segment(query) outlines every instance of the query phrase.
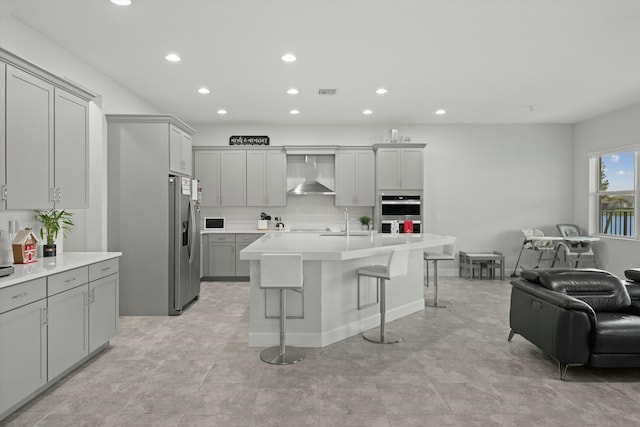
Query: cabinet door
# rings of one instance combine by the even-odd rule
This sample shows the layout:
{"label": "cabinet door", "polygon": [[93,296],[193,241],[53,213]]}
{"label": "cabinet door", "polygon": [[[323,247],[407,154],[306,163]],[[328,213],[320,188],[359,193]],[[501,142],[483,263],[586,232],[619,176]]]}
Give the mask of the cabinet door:
{"label": "cabinet door", "polygon": [[0,62],[0,210],[6,209],[5,179],[6,175],[5,169],[6,163],[6,153],[5,130],[5,121],[6,87],[5,83],[6,73],[6,64]]}
{"label": "cabinet door", "polygon": [[221,184],[220,188],[221,206],[246,206],[246,150],[234,150],[232,151],[224,151],[221,153],[220,166],[220,174]]}
{"label": "cabinet door", "polygon": [[48,298],[48,380],[53,379],[87,355],[89,351],[88,340],[88,286],[85,284],[55,295]]}
{"label": "cabinet door", "polygon": [[54,167],[55,207],[59,209],[80,208],[87,208],[89,203],[88,184],[89,179],[88,120],[89,114],[87,102],[63,90],[56,88],[55,93]]}
{"label": "cabinet door", "polygon": [[31,75],[11,66],[7,66],[6,87],[6,153],[7,209],[49,209],[52,203],[51,192],[53,180],[53,157],[49,152],[52,146],[54,95],[53,86]]}
{"label": "cabinet door", "polygon": [[373,152],[374,151],[365,150],[361,151],[357,151],[355,155],[356,184],[355,197],[357,206],[375,206],[375,164]]}
{"label": "cabinet door", "polygon": [[181,144],[181,156],[183,164],[183,172],[185,175],[192,176],[192,137],[185,133],[182,133]]}
{"label": "cabinet door", "polygon": [[408,148],[401,151],[401,168],[402,172],[401,179],[401,189],[423,189],[423,156],[424,150]]}
{"label": "cabinet door", "polygon": [[0,315],[0,414],[16,404],[47,382],[47,362],[46,358],[47,336],[45,321],[46,298]]}
{"label": "cabinet door", "polygon": [[246,174],[246,206],[267,206],[266,191],[268,185],[266,181],[266,157],[267,153],[264,151],[247,151],[246,156],[246,165],[247,169]]}
{"label": "cabinet door", "polygon": [[170,171],[178,174],[182,174],[184,169],[183,167],[182,154],[182,132],[177,128],[173,126],[169,126],[169,169]]}
{"label": "cabinet door", "polygon": [[220,206],[220,151],[197,151],[194,156],[194,176],[201,181],[202,189],[202,205],[207,207]]}
{"label": "cabinet door", "polygon": [[377,185],[379,190],[400,189],[400,153],[398,149],[384,149],[382,148],[377,150],[377,165],[376,169],[377,177]]}
{"label": "cabinet door", "polygon": [[337,150],[335,157],[335,188],[336,192],[335,201],[335,206],[354,206],[356,203],[356,191],[355,184],[356,180],[355,159],[355,151]]}
{"label": "cabinet door", "polygon": [[287,191],[286,186],[286,154],[281,151],[267,151],[266,158],[266,206],[286,206],[287,202],[286,195]]}
{"label": "cabinet door", "polygon": [[240,251],[246,248],[249,244],[245,243],[241,244],[236,243],[236,252],[235,271],[235,275],[238,276],[248,277],[250,274],[250,261],[246,260],[240,260]]}
{"label": "cabinet door", "polygon": [[235,266],[236,254],[235,243],[209,243],[208,250],[208,257],[207,261],[209,274],[210,277],[232,276],[236,276]]}
{"label": "cabinet door", "polygon": [[116,333],[118,329],[119,315],[119,274],[113,274],[89,283],[89,352],[92,352],[110,340]]}

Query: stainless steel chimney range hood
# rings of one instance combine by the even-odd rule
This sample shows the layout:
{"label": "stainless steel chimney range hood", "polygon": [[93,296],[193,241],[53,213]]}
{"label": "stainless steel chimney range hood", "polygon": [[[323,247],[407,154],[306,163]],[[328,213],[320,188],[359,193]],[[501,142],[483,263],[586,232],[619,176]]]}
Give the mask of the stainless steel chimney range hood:
{"label": "stainless steel chimney range hood", "polygon": [[331,152],[322,151],[321,152],[314,150],[304,154],[304,171],[305,179],[294,187],[288,190],[287,195],[335,195],[335,191],[318,181],[318,171],[316,158],[316,154],[335,154],[335,149]]}

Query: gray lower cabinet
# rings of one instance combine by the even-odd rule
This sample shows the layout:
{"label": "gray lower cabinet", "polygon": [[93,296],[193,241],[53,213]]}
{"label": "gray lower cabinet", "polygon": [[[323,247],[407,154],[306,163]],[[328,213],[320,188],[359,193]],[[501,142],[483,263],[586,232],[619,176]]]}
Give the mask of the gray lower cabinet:
{"label": "gray lower cabinet", "polygon": [[236,275],[235,264],[236,255],[235,244],[235,234],[221,234],[219,235],[208,235],[207,254],[206,262],[207,266],[206,276],[211,277],[233,277]]}
{"label": "gray lower cabinet", "polygon": [[52,296],[48,297],[48,335],[49,339],[48,350],[48,380],[52,380],[79,361],[88,354],[88,299],[87,284],[85,283],[79,286]]}
{"label": "gray lower cabinet", "polygon": [[111,275],[89,282],[88,288],[89,308],[89,353],[94,351],[107,342],[116,334],[119,323],[119,310],[118,306],[119,296],[119,274],[111,274]]}
{"label": "gray lower cabinet", "polygon": [[118,293],[119,278],[118,258],[100,262],[5,288],[0,288],[0,421],[8,410],[25,401],[37,392],[85,359],[96,350],[105,345],[117,333],[119,316]]}
{"label": "gray lower cabinet", "polygon": [[46,278],[26,282],[7,288],[0,289],[0,420],[3,413],[28,397],[41,387],[47,382],[47,336],[46,313],[47,306],[46,293]]}
{"label": "gray lower cabinet", "polygon": [[252,234],[242,233],[235,234],[231,233],[225,233],[223,234],[206,234],[202,236],[203,248],[203,277],[216,278],[249,278],[249,261],[241,260],[239,256],[240,251],[263,235],[259,233]]}
{"label": "gray lower cabinet", "polygon": [[247,260],[240,260],[240,251],[247,247],[253,242],[262,236],[262,234],[236,234],[236,277],[249,277],[250,273],[250,262]]}

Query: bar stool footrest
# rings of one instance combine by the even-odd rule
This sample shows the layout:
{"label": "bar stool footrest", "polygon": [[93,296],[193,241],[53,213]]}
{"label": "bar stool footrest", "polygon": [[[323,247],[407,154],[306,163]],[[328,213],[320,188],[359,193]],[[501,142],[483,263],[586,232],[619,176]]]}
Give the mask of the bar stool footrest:
{"label": "bar stool footrest", "polygon": [[280,346],[274,346],[263,350],[260,354],[261,360],[267,363],[278,365],[286,365],[298,363],[305,358],[306,354],[301,348],[290,346],[286,346],[284,355],[280,355]]}

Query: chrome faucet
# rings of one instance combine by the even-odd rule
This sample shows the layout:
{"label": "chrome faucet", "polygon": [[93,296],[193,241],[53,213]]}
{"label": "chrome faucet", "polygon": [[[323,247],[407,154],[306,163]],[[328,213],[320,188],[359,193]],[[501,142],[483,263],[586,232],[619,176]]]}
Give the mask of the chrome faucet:
{"label": "chrome faucet", "polygon": [[345,222],[345,231],[346,235],[349,235],[349,219],[348,208],[345,208],[345,214],[344,212]]}

